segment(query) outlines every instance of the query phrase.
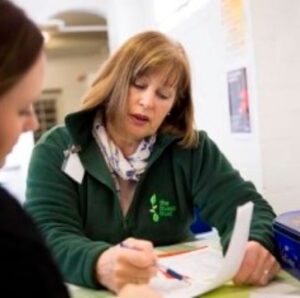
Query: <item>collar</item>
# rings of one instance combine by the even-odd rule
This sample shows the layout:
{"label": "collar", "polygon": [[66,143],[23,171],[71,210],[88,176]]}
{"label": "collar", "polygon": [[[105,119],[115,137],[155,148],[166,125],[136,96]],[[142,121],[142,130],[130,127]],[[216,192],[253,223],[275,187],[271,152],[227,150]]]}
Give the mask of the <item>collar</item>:
{"label": "collar", "polygon": [[92,136],[92,127],[96,112],[96,109],[94,109],[90,110],[80,111],[68,114],[65,118],[65,123],[66,127],[70,134],[73,142],[74,143],[73,145],[79,146],[82,148],[86,148],[86,145],[91,142]]}
{"label": "collar", "polygon": [[[65,123],[66,127],[70,134],[74,145],[78,146],[84,150],[89,143],[94,139],[92,135],[92,129],[97,110],[97,109],[90,110],[80,111],[68,114],[65,118]],[[155,149],[158,149],[159,151],[163,150],[171,143],[177,140],[177,137],[169,134],[158,134],[157,139],[155,145]]]}

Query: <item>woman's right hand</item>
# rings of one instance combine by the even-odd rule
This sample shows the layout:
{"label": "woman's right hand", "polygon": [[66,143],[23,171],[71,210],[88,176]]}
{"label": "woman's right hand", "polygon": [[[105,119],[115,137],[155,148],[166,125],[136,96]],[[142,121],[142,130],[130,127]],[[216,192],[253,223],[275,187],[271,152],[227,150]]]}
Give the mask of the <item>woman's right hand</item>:
{"label": "woman's right hand", "polygon": [[152,276],[157,274],[156,264],[157,260],[152,243],[148,241],[131,238],[127,238],[123,243],[125,247],[118,245],[112,247],[103,252],[99,258],[96,265],[96,277],[99,283],[111,290],[118,293],[126,284],[147,284]]}

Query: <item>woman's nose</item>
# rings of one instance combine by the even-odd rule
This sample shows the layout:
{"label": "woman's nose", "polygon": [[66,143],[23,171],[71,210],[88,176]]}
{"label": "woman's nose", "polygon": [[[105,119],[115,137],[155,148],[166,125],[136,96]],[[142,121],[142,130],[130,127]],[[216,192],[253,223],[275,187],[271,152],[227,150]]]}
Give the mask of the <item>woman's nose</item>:
{"label": "woman's nose", "polygon": [[33,111],[32,113],[25,122],[23,128],[23,132],[32,131],[36,131],[39,127],[39,122],[35,113]]}
{"label": "woman's nose", "polygon": [[146,108],[148,108],[152,106],[153,105],[154,95],[152,91],[151,90],[147,90],[141,94],[139,100],[140,105]]}

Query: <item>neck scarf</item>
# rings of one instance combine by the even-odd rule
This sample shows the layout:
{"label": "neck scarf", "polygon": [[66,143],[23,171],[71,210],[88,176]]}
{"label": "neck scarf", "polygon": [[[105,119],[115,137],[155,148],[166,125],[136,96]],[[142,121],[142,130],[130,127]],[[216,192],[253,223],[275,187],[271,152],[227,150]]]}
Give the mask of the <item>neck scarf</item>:
{"label": "neck scarf", "polygon": [[145,169],[150,155],[156,140],[156,135],[151,136],[141,141],[136,151],[132,155],[125,157],[122,152],[109,137],[103,124],[101,115],[98,114],[95,119],[92,132],[95,139],[100,149],[103,154],[107,164],[113,174],[118,176],[125,180],[133,181],[138,182]]}

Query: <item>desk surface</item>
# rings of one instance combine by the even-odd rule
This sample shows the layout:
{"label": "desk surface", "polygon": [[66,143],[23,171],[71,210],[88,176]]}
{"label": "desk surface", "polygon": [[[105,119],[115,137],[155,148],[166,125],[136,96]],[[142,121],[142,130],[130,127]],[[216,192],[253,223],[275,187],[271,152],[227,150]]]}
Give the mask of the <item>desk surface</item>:
{"label": "desk surface", "polygon": [[[255,287],[245,286],[241,287],[233,285],[231,281],[218,288],[212,291],[200,296],[206,298],[269,298],[274,297],[274,294],[291,295],[300,296],[300,282],[287,273],[282,271],[275,280],[265,287]],[[72,298],[108,298],[115,297],[112,293],[102,290],[95,290],[69,285],[70,293]],[[197,240],[214,246],[219,249],[221,248],[220,245],[218,234],[215,229],[214,231],[204,234],[199,234]],[[166,248],[168,251],[169,249],[167,246]],[[180,244],[177,246],[180,247]],[[290,296],[286,296],[287,298]]]}
{"label": "desk surface", "polygon": [[[277,278],[266,287],[249,287],[245,286],[241,287],[235,286],[231,283],[226,284],[223,286],[208,293],[201,296],[201,297],[206,298],[263,298],[271,298],[274,294],[278,295],[280,294],[284,297],[285,294],[287,298],[290,296],[288,295],[300,296],[300,282],[285,272],[281,272]],[[116,297],[107,291],[92,290],[90,289],[78,287],[71,285],[70,288],[71,298],[107,298]]]}

